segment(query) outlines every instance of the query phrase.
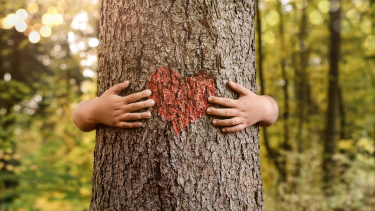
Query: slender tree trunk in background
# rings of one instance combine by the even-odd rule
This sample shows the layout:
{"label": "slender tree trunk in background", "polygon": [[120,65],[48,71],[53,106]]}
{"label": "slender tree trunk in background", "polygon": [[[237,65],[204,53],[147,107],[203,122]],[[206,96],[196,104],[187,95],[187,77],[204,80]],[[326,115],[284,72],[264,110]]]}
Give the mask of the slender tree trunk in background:
{"label": "slender tree trunk in background", "polygon": [[[255,12],[254,1],[233,2],[212,0],[200,1],[179,0],[149,1],[121,1],[103,0],[101,11],[98,82],[98,94],[102,95],[106,90],[115,84],[130,80],[130,88],[119,94],[126,95],[143,90],[148,86],[154,90],[151,97],[156,100],[156,104],[151,110],[152,118],[143,122],[143,128],[132,130],[108,127],[103,124],[97,128],[91,205],[89,210],[264,210],[262,184],[260,167],[258,126],[253,126],[233,134],[222,134],[219,129],[211,125],[212,117],[205,114],[208,92],[214,88],[217,96],[235,98],[239,96],[227,87],[228,80],[238,82],[256,93],[255,45],[254,40],[254,20]],[[191,123],[198,114],[199,118]],[[196,95],[191,95],[185,89]],[[185,122],[190,123],[184,127]]]}
{"label": "slender tree trunk in background", "polygon": [[[280,58],[281,74],[284,82],[283,86],[284,106],[283,116],[284,140],[283,144],[281,145],[283,150],[286,151],[289,149],[289,122],[288,124],[289,108],[288,81],[287,75],[286,72],[285,56],[283,51],[285,50],[284,27],[282,11],[282,6],[281,2],[278,2],[278,5],[280,17],[279,31],[280,43],[280,48],[281,60]],[[280,160],[282,167],[283,171],[281,172],[283,181],[286,181],[286,159],[284,155]]]}
{"label": "slender tree trunk in background", "polygon": [[[265,88],[265,84],[263,76],[263,61],[262,46],[262,42],[261,17],[259,7],[259,2],[260,1],[256,0],[256,11],[257,19],[256,17],[257,23],[258,44],[258,50],[259,54],[258,61],[258,70],[261,88],[260,91],[261,96],[266,94]],[[278,160],[280,156],[278,152],[271,148],[269,141],[267,130],[266,128],[262,128],[263,132],[265,148],[266,148],[268,155],[275,166],[280,175],[284,175],[282,174],[283,169]]]}
{"label": "slender tree trunk in background", "polygon": [[307,48],[305,44],[306,28],[307,21],[306,12],[306,4],[307,6],[306,0],[302,0],[304,5],[302,9],[302,14],[300,27],[299,40],[299,51],[300,49],[299,57],[300,57],[299,61],[300,63],[296,78],[297,82],[296,92],[297,94],[298,117],[299,119],[297,137],[296,136],[297,142],[297,151],[302,154],[303,146],[303,140],[302,136],[303,126],[306,120],[306,110],[307,104],[306,106],[307,96],[307,85],[308,81],[306,79],[307,55]]}
{"label": "slender tree trunk in background", "polygon": [[[323,160],[324,182],[329,186],[335,175],[335,163],[333,157],[336,151],[337,133],[337,129],[338,109],[339,111],[338,102],[338,98],[339,88],[338,84],[339,70],[340,44],[341,40],[340,34],[341,20],[340,16],[341,14],[341,8],[338,8],[338,11],[329,11],[330,19],[329,29],[330,31],[330,46],[329,69],[329,74],[328,78],[329,80],[327,98],[328,98],[327,119],[325,133],[324,147]],[[331,0],[331,4],[335,3]]]}
{"label": "slender tree trunk in background", "polygon": [[[295,74],[295,94],[297,103],[297,107],[296,111],[298,119],[297,134],[296,133],[297,151],[301,155],[303,152],[303,148],[304,144],[302,134],[303,130],[303,126],[306,120],[306,115],[307,107],[306,103],[307,99],[307,90],[308,82],[306,77],[307,57],[307,50],[305,45],[307,24],[306,7],[307,3],[306,0],[303,0],[303,7],[301,10],[301,18],[299,36],[299,51],[297,55],[294,52],[292,59],[294,64]],[[294,177],[298,178],[300,174],[301,164],[301,160],[299,157],[296,161],[295,168],[293,173]],[[295,182],[291,185],[294,187],[299,184]],[[297,62],[297,57],[299,59]]]}
{"label": "slender tree trunk in background", "polygon": [[342,93],[342,89],[339,85],[338,89],[339,93],[338,94],[339,108],[340,116],[340,139],[346,139],[346,114],[344,108],[344,103]]}

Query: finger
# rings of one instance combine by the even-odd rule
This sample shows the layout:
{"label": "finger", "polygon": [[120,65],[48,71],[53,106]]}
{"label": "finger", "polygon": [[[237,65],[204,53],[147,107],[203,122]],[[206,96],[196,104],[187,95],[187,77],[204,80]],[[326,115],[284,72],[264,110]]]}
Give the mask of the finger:
{"label": "finger", "polygon": [[108,92],[112,94],[117,94],[122,90],[128,87],[129,83],[129,81],[125,81],[127,82],[117,84],[112,87],[105,92]]}
{"label": "finger", "polygon": [[132,94],[125,97],[123,97],[126,104],[129,104],[139,100],[143,98],[147,97],[151,95],[151,90],[144,90],[144,91]]}
{"label": "finger", "polygon": [[155,103],[155,101],[153,100],[148,100],[146,101],[140,102],[129,104],[125,106],[125,111],[127,112],[131,112],[139,110],[145,108],[153,106]]}
{"label": "finger", "polygon": [[218,109],[210,107],[207,109],[207,113],[212,115],[223,116],[230,117],[237,116],[238,111],[235,109]]}
{"label": "finger", "polygon": [[249,90],[241,85],[241,84],[236,83],[229,81],[228,83],[230,87],[236,91],[241,95],[245,95],[249,94],[249,91],[251,90]]}
{"label": "finger", "polygon": [[146,119],[151,117],[151,113],[149,112],[144,112],[142,113],[127,113],[123,115],[120,119],[122,121],[129,121],[133,120]]}
{"label": "finger", "polygon": [[218,104],[229,107],[235,107],[236,103],[236,101],[232,99],[226,98],[222,98],[218,97],[210,96],[208,99],[209,102]]}
{"label": "finger", "polygon": [[226,133],[230,133],[239,131],[245,128],[245,124],[240,124],[232,127],[228,127],[222,128],[222,132]]}
{"label": "finger", "polygon": [[140,122],[122,122],[118,123],[117,127],[124,128],[138,128],[142,126],[142,123]]}
{"label": "finger", "polygon": [[213,121],[213,125],[218,126],[232,126],[240,124],[240,119],[236,117],[237,118],[225,119],[226,120],[214,119]]}

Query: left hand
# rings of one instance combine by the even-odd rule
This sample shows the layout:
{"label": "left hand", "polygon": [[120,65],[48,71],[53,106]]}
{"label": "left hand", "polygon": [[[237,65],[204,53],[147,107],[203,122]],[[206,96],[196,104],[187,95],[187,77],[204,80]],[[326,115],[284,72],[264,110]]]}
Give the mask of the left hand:
{"label": "left hand", "polygon": [[211,107],[207,108],[207,113],[213,115],[228,117],[233,117],[229,119],[213,119],[213,125],[218,126],[223,126],[222,132],[229,133],[239,131],[260,121],[260,126],[267,127],[273,124],[276,120],[278,116],[278,107],[275,101],[270,97],[265,95],[261,96],[257,95],[241,85],[233,82],[228,82],[229,86],[240,94],[240,97],[236,100],[225,98],[216,97],[212,96],[208,98],[208,102],[215,103],[228,107],[228,108],[219,109]]}

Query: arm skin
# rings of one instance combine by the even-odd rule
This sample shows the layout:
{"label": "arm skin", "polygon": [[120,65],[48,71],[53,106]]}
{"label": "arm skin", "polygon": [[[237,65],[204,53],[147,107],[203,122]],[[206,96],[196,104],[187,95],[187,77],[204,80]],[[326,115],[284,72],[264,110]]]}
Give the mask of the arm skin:
{"label": "arm skin", "polygon": [[229,119],[214,119],[212,123],[216,126],[222,126],[222,132],[229,133],[239,131],[258,122],[261,127],[269,127],[277,120],[278,116],[278,106],[274,99],[270,97],[265,95],[261,96],[257,95],[239,84],[231,82],[228,82],[229,86],[240,94],[240,97],[236,100],[225,98],[214,97],[212,96],[208,98],[208,102],[219,104],[229,108],[219,109],[211,107],[207,109],[207,113],[213,115],[227,117],[233,117]]}
{"label": "arm skin", "polygon": [[128,121],[150,118],[151,114],[150,112],[136,113],[129,113],[141,109],[153,106],[155,104],[154,100],[149,100],[141,102],[134,102],[151,95],[151,90],[146,90],[123,97],[117,95],[121,90],[127,88],[129,84],[129,80],[124,83],[121,83],[114,86],[109,89],[101,96],[92,100],[85,100],[78,104],[73,115],[73,120],[75,124],[81,131],[86,132],[94,130],[99,123],[114,127],[127,128],[137,128],[142,126],[142,122],[130,122]]}

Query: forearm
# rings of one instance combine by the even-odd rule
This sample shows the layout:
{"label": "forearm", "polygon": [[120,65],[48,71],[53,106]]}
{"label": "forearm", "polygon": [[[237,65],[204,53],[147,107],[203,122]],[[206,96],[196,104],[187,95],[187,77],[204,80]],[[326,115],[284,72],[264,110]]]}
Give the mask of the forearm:
{"label": "forearm", "polygon": [[259,126],[264,127],[268,127],[270,126],[277,120],[279,111],[278,110],[278,106],[274,99],[272,97],[265,95],[259,97],[263,98],[262,99],[262,104],[265,111],[264,110],[264,115],[262,119],[259,123]]}
{"label": "forearm", "polygon": [[85,100],[78,104],[74,112],[73,116],[73,120],[75,124],[81,131],[85,132],[89,132],[95,129],[95,128],[97,124],[90,115],[91,112],[92,114],[94,100]]}

